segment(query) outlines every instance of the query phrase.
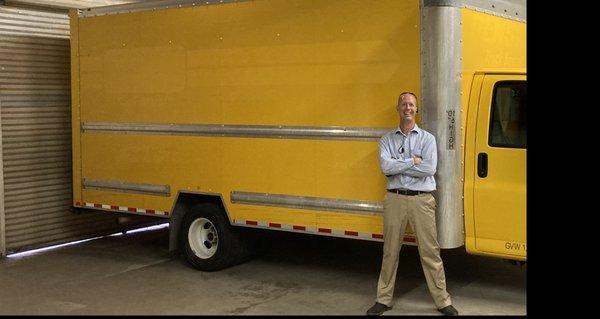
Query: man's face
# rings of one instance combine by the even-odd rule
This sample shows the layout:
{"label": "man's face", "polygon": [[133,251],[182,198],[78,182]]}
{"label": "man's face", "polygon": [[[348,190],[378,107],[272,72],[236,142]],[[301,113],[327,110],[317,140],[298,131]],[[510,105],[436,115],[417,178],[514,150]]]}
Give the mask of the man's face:
{"label": "man's face", "polygon": [[398,112],[402,121],[406,120],[407,121],[416,121],[416,113],[417,109],[416,100],[414,96],[410,94],[403,94],[399,99],[397,107]]}

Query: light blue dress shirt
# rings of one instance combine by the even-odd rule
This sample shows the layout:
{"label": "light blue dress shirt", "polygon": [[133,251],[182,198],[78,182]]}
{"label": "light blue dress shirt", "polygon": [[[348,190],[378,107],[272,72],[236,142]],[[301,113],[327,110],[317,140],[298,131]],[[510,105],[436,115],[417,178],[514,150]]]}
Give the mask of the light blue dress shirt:
{"label": "light blue dress shirt", "polygon": [[[387,178],[387,189],[404,189],[418,191],[434,191],[436,188],[436,183],[434,177],[437,165],[437,148],[435,138],[432,134],[420,128],[415,124],[414,128],[407,136],[398,128],[385,134],[380,140],[380,166],[383,173]],[[415,166],[413,156],[418,155],[422,156],[422,162]]]}

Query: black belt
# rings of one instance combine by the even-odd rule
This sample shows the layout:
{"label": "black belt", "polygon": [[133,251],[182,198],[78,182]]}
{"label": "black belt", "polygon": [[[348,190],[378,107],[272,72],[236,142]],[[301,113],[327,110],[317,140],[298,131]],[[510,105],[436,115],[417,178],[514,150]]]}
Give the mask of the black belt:
{"label": "black belt", "polygon": [[411,196],[428,193],[430,192],[424,191],[419,191],[400,189],[389,189],[386,191],[393,193],[406,195]]}

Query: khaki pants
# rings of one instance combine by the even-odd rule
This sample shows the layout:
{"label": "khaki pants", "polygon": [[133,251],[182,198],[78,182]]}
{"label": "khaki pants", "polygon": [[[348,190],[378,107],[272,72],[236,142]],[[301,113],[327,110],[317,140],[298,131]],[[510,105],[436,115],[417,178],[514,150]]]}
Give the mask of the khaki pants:
{"label": "khaki pants", "polygon": [[398,259],[407,223],[409,220],[417,239],[419,256],[430,293],[438,309],[452,304],[449,293],[447,293],[443,263],[440,257],[440,250],[437,238],[435,216],[436,200],[430,193],[410,196],[387,192],[384,200],[384,240],[382,265],[377,290],[377,302],[391,307],[398,264]]}

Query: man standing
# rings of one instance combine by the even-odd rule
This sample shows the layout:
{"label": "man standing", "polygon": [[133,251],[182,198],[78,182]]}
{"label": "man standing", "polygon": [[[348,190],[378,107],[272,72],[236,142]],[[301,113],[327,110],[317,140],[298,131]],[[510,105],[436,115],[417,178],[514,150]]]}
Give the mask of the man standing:
{"label": "man standing", "polygon": [[367,311],[367,315],[379,315],[392,308],[392,301],[399,255],[407,222],[409,221],[417,239],[419,256],[429,290],[439,311],[445,315],[458,315],[458,311],[452,306],[451,297],[446,290],[445,275],[438,242],[435,218],[436,201],[431,192],[436,189],[435,175],[437,163],[437,150],[435,138],[432,134],[416,126],[417,100],[416,94],[409,92],[402,92],[396,106],[400,121],[399,128],[383,136],[380,141],[380,164],[382,172],[387,178],[387,190],[384,200],[384,241],[382,266],[378,282],[376,303]]}

